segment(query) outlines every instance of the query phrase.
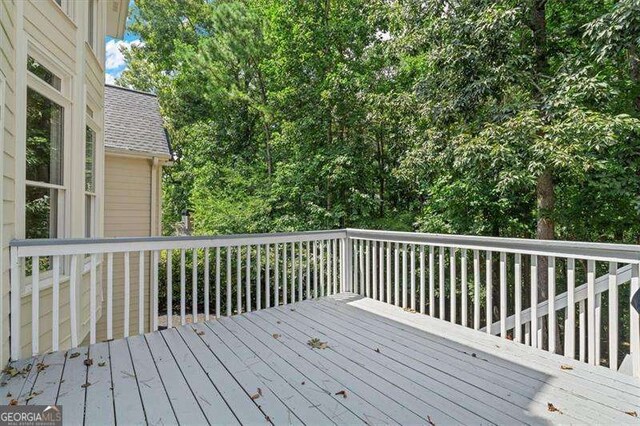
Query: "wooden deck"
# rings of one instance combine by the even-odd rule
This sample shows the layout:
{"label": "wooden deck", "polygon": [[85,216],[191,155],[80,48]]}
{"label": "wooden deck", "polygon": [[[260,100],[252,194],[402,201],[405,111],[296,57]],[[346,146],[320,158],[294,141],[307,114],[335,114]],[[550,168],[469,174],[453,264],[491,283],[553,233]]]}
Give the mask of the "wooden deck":
{"label": "wooden deck", "polygon": [[[62,404],[65,424],[207,424],[358,424],[506,424],[577,423],[640,424],[634,412],[640,413],[640,380],[577,362],[359,296],[343,294],[217,320],[46,355],[11,364],[20,374],[4,374],[2,380],[4,404]],[[327,344],[326,348],[313,348],[307,343],[314,337]]]}

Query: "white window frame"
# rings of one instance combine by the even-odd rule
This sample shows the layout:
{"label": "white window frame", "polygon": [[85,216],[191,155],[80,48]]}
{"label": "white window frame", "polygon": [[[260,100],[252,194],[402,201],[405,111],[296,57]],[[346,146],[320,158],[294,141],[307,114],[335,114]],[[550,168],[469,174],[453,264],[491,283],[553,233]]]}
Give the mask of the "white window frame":
{"label": "white window frame", "polygon": [[[58,190],[57,233],[58,239],[67,236],[70,225],[69,217],[70,205],[69,189],[70,177],[70,135],[72,131],[72,101],[65,94],[70,91],[70,76],[53,63],[37,49],[29,49],[29,55],[61,79],[61,90],[57,90],[34,74],[27,70],[27,88],[35,91],[60,106],[64,109],[63,128],[63,156],[62,185],[27,180],[26,175],[22,189],[25,193],[24,201],[25,207],[21,230],[22,236],[26,236],[26,186],[54,189]],[[21,167],[26,167],[26,158],[21,158]]]}
{"label": "white window frame", "polygon": [[[87,43],[96,56],[98,52],[98,34],[99,36],[98,27],[99,24],[98,19],[98,9],[100,6],[98,0],[87,0],[86,5],[86,12],[85,16],[86,32],[85,38]],[[90,12],[92,14],[91,19],[91,29],[89,26],[89,16]],[[94,6],[92,11],[90,5]]]}
{"label": "white window frame", "polygon": [[[27,89],[29,88],[59,105],[64,109],[63,130],[63,156],[62,185],[56,185],[40,182],[34,182],[26,180],[26,139],[17,142],[22,149],[17,150],[17,167],[21,170],[17,177],[17,189],[19,196],[16,197],[17,204],[16,233],[16,238],[26,238],[26,186],[53,187],[64,193],[58,199],[58,221],[57,238],[68,237],[71,227],[70,214],[71,200],[70,193],[71,167],[70,154],[72,127],[72,111],[73,103],[70,98],[72,87],[72,71],[67,68],[55,58],[45,54],[46,50],[33,40],[28,38],[26,44],[26,54],[23,58],[25,62],[20,64],[26,75],[24,90],[25,96],[24,111],[26,117],[27,99]],[[36,75],[28,71],[26,60],[31,57],[57,76],[60,80],[60,87],[59,91]],[[24,285],[21,294],[30,294],[31,289],[30,278],[26,276],[26,266],[23,258],[21,267]],[[41,271],[41,290],[52,283],[52,270]],[[23,134],[26,138],[26,120],[19,125],[24,126]],[[66,262],[62,267],[62,273],[65,274],[68,269]]]}
{"label": "white window frame", "polygon": [[[85,113],[85,139],[86,137],[86,127],[90,128],[94,133],[94,142],[93,177],[94,183],[92,192],[86,190],[86,173],[83,173],[83,187],[84,195],[83,202],[87,203],[87,197],[91,197],[91,215],[90,234],[89,238],[95,238],[98,234],[98,189],[99,181],[97,171],[98,173],[98,153],[99,139],[101,135],[101,129],[98,123],[87,113]],[[83,158],[86,166],[86,139],[83,145]],[[86,203],[84,206],[85,211],[84,218],[86,222]],[[87,230],[87,225],[85,221],[83,229]],[[96,111],[88,104],[87,105],[92,111]]]}
{"label": "white window frame", "polygon": [[55,5],[56,7],[60,8],[60,10],[72,20],[73,20],[74,14],[74,1],[70,0],[61,0],[59,5],[56,0],[51,0]]}

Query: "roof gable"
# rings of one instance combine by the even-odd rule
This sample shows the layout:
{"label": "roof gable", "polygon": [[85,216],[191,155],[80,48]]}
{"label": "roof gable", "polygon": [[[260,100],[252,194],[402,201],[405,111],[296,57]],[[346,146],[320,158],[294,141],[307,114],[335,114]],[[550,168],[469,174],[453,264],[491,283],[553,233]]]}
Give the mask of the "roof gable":
{"label": "roof gable", "polygon": [[158,157],[171,158],[171,152],[168,138],[164,128],[157,97],[152,94],[105,84],[105,149],[124,151]]}

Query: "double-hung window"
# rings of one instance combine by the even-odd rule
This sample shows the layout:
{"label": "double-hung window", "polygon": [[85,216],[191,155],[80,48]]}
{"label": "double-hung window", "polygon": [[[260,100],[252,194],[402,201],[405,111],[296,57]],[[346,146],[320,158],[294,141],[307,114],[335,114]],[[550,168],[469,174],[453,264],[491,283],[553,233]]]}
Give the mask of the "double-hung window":
{"label": "double-hung window", "polygon": [[97,208],[96,183],[96,147],[97,135],[92,117],[88,109],[87,114],[87,124],[85,134],[85,238],[95,237],[96,233],[96,212]]}
{"label": "double-hung window", "polygon": [[97,27],[97,9],[96,0],[87,0],[87,42],[95,53],[97,50]]}
{"label": "double-hung window", "polygon": [[69,102],[62,94],[62,79],[48,68],[29,55],[27,63],[28,74],[27,79],[26,153],[25,176],[25,208],[24,229],[26,238],[58,238],[64,235],[64,218],[66,187],[65,176],[65,124]]}

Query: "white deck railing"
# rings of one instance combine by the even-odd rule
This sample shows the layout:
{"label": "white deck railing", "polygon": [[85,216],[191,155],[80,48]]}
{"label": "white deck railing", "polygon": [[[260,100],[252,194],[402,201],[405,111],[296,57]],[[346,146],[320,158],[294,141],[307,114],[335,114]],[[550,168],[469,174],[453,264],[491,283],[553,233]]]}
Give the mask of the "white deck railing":
{"label": "white deck railing", "polygon": [[[122,331],[116,334],[126,337],[132,334],[131,323],[136,319],[138,334],[158,329],[160,314],[166,314],[166,326],[173,326],[173,313],[179,314],[181,324],[186,323],[188,313],[192,321],[198,321],[199,307],[206,321],[212,316],[230,315],[344,291],[343,258],[346,231],[329,231],[277,234],[233,235],[214,237],[168,237],[61,240],[33,240],[13,241],[11,251],[11,356],[15,359],[49,350],[58,350],[61,346],[76,347],[87,334],[89,343],[97,342],[99,314],[106,310],[106,340],[114,338],[114,307],[123,312]],[[25,316],[21,311],[26,299],[30,306],[30,316]],[[27,321],[31,339],[21,339]],[[122,298],[114,299],[114,287],[122,288]],[[61,310],[68,314],[68,321],[61,321]],[[180,293],[174,301],[174,282]],[[83,334],[82,323],[88,323],[87,332]],[[121,271],[118,275],[114,273],[116,262]],[[161,300],[162,284],[165,288],[165,297]],[[42,337],[50,335],[50,344]],[[81,303],[88,298],[88,307]],[[46,288],[47,297],[41,296]],[[159,311],[162,303],[164,312]]]}
{"label": "white deck railing", "polygon": [[[489,333],[596,365],[607,364],[612,370],[618,370],[622,357],[630,355],[634,375],[640,377],[640,340],[638,311],[632,307],[632,298],[639,290],[639,272],[640,246],[629,245],[552,241],[356,230],[348,230],[348,236],[353,242],[354,262],[352,272],[353,290],[362,295]],[[546,286],[548,300],[538,302],[539,286]],[[538,278],[543,264],[548,278],[545,282]],[[603,327],[603,303],[607,306],[607,322]],[[626,298],[620,301],[619,294],[625,294]],[[602,360],[603,349],[608,356]]]}
{"label": "white deck railing", "polygon": [[[98,340],[98,322],[106,322],[104,339],[157,330],[161,316],[168,327],[174,326],[173,313],[183,325],[188,320],[235,314],[346,291],[351,291],[412,310],[593,364],[605,364],[616,371],[625,355],[630,355],[634,375],[640,376],[640,319],[630,300],[639,290],[640,246],[359,230],[350,229],[301,233],[240,235],[212,237],[139,238],[84,240],[45,240],[13,241],[11,252],[11,358],[79,345],[85,334],[90,344]],[[116,327],[113,320],[115,310],[123,311],[123,322]],[[547,290],[548,300],[537,300],[541,285]],[[539,275],[545,272],[548,278],[545,283]],[[114,296],[114,288],[121,289],[120,296]]]}

